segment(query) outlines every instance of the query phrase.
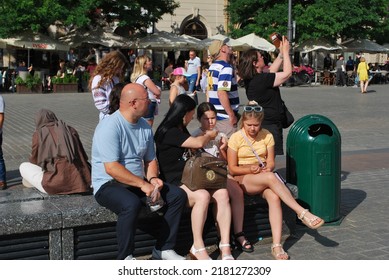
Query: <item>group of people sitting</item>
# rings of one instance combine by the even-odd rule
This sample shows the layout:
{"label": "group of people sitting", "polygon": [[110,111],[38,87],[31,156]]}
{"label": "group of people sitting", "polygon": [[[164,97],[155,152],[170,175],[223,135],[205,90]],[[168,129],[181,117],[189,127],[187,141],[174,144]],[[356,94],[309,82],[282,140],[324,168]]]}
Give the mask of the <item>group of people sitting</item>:
{"label": "group of people sitting", "polygon": [[[193,244],[188,253],[192,259],[210,259],[205,247],[202,235],[209,204],[214,203],[214,215],[219,234],[221,260],[233,260],[230,236],[232,222],[236,247],[246,252],[254,252],[254,247],[247,239],[243,231],[244,200],[243,194],[260,195],[268,201],[270,222],[273,236],[272,255],[277,259],[289,259],[288,255],[283,249],[281,243],[282,216],[281,201],[293,209],[304,224],[313,229],[320,227],[325,222],[299,205],[286,187],[273,172],[275,167],[274,152],[274,140],[272,134],[260,127],[264,114],[264,109],[253,101],[244,106],[238,130],[229,138],[215,130],[216,120],[216,109],[211,103],[205,102],[197,106],[197,118],[200,124],[199,129],[191,133],[186,129],[196,112],[196,102],[188,95],[178,95],[153,136],[152,128],[143,117],[147,111],[150,102],[146,89],[141,85],[132,83],[122,86],[122,90],[112,95],[111,102],[117,106],[111,110],[109,116],[100,121],[93,136],[92,155],[92,177],[85,152],[75,130],[57,118],[51,110],[41,109],[36,116],[36,131],[33,137],[33,152],[29,163],[22,163],[20,170],[25,187],[32,187],[49,194],[62,194],[88,192],[92,191],[91,184],[97,202],[117,214],[118,259],[133,259],[136,222],[139,212],[145,204],[145,199],[153,194],[152,200],[161,198],[165,201],[159,238],[152,253],[153,259],[186,259],[174,251],[175,244],[182,211],[185,206],[192,208],[191,219],[193,235]],[[201,189],[194,191],[180,182],[188,152],[192,149],[203,149],[228,162],[229,173],[226,187],[213,191]]]}

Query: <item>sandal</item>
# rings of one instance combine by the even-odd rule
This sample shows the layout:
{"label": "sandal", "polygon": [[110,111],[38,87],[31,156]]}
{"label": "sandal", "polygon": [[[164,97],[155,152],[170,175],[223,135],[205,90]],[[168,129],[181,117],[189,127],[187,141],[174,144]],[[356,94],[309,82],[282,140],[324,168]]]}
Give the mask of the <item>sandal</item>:
{"label": "sandal", "polygon": [[[206,248],[205,247],[198,249],[195,248],[193,244],[189,252],[189,257],[190,255],[191,260],[198,260],[198,258],[196,256],[197,253],[204,251],[206,251]],[[208,260],[212,260],[212,258],[208,257]]]}
{"label": "sandal", "polygon": [[[273,244],[271,247],[271,253],[273,257],[277,260],[288,260],[289,258],[288,254],[285,252],[282,246],[282,244],[278,243],[277,244]],[[281,248],[279,252],[277,254],[274,249],[279,247]],[[283,256],[285,256],[284,257],[280,257]],[[286,256],[286,259],[285,257]]]}
{"label": "sandal", "polygon": [[[298,216],[298,217],[302,222],[304,224],[311,229],[316,229],[320,227],[324,224],[324,220],[316,216],[315,215],[312,219],[308,219],[305,215],[310,212],[309,211],[308,209],[304,209]],[[316,224],[314,224],[315,221],[319,220],[321,221]]]}
{"label": "sandal", "polygon": [[[244,252],[246,252],[250,253],[254,251],[254,246],[249,242],[245,236],[245,234],[243,231],[235,234],[234,233],[235,242],[235,246],[240,250]],[[244,239],[243,243],[240,243],[238,240],[239,237],[244,237]]]}
{"label": "sandal", "polygon": [[223,254],[222,250],[220,249],[224,247],[229,247],[232,245],[228,244],[219,243],[219,246],[218,244],[221,253],[222,259],[223,260],[235,260],[233,256],[231,255],[233,254]]}

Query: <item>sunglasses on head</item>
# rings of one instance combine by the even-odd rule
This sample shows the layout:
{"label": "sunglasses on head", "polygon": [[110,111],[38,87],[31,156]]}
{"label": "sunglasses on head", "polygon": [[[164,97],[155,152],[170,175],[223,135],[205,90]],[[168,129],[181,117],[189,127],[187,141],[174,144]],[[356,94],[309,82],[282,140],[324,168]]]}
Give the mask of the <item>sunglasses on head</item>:
{"label": "sunglasses on head", "polygon": [[257,105],[253,106],[247,105],[248,106],[244,106],[243,109],[246,112],[253,112],[251,111],[258,112],[262,112],[263,110],[263,108],[261,106]]}

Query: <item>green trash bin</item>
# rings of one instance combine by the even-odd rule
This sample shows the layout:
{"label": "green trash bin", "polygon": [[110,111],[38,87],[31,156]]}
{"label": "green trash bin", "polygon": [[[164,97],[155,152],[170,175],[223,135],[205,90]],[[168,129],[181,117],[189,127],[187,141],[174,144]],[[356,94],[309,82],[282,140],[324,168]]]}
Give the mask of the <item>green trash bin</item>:
{"label": "green trash bin", "polygon": [[287,138],[286,151],[287,149],[286,162],[286,167],[287,181],[298,186],[298,199],[302,206],[309,209],[313,213],[324,219],[325,223],[334,222],[340,219],[340,207],[341,151],[341,137],[339,131],[332,121],[325,117],[320,115],[307,115],[296,121],[290,129]]}

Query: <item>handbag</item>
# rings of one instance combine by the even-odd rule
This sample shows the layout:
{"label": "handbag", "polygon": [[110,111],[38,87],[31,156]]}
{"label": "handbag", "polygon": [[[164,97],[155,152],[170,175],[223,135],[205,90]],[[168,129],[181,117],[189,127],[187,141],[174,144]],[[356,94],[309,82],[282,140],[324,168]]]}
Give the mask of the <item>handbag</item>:
{"label": "handbag", "polygon": [[294,117],[293,116],[288,109],[283,101],[282,100],[283,113],[282,126],[284,129],[289,127],[294,121]]}
{"label": "handbag", "polygon": [[183,172],[181,182],[187,186],[190,190],[194,191],[199,189],[203,189],[214,190],[222,188],[226,188],[227,178],[227,165],[226,161],[220,159],[212,155],[201,149],[194,153],[190,152],[191,156],[186,162]]}

